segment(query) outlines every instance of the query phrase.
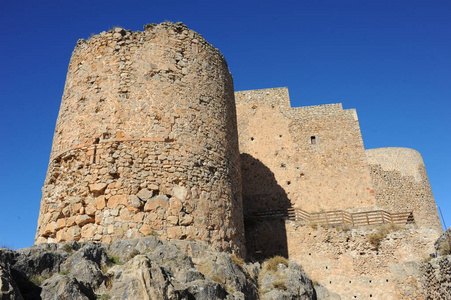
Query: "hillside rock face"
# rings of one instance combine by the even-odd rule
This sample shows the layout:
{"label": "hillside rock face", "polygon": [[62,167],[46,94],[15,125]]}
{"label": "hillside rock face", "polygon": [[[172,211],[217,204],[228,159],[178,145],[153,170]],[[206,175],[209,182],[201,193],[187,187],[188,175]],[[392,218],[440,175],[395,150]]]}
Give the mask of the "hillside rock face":
{"label": "hillside rock face", "polygon": [[42,244],[19,250],[0,249],[0,299],[166,299],[170,300],[183,299],[338,299],[320,287],[316,287],[322,296],[318,298],[312,283],[299,266],[282,258],[282,263],[275,262],[271,269],[259,263],[245,263],[234,255],[216,251],[202,242],[176,241],[165,241],[152,236],[143,238],[117,241],[109,245],[91,242],[82,243],[74,242],[58,244]]}
{"label": "hillside rock face", "polygon": [[421,266],[421,273],[422,275],[421,280],[425,293],[426,299],[443,300],[451,299],[451,228],[445,231],[435,243],[436,257],[428,261],[424,262]]}

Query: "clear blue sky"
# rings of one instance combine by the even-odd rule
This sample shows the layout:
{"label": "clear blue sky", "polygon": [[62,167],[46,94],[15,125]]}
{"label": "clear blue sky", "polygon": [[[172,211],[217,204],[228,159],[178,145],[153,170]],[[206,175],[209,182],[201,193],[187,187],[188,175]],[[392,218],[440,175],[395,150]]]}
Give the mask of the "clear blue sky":
{"label": "clear blue sky", "polygon": [[36,228],[40,199],[51,147],[51,142],[71,53],[78,39],[118,26],[133,30],[141,30],[144,24],[166,21],[182,22],[201,34],[224,54],[234,77],[235,90],[244,90],[288,86],[293,106],[303,106],[342,102],[345,108],[357,108],[366,149],[389,146],[414,148],[422,153],[437,203],[443,211],[447,225],[451,226],[451,206],[449,193],[451,174],[450,148],[451,70],[451,1],[384,0],[372,1],[302,1],[258,1],[252,0],[230,1],[100,1],[40,1],[0,0],[0,25],[2,29],[0,47],[0,120],[1,136],[0,159],[0,245],[18,248],[32,245]]}

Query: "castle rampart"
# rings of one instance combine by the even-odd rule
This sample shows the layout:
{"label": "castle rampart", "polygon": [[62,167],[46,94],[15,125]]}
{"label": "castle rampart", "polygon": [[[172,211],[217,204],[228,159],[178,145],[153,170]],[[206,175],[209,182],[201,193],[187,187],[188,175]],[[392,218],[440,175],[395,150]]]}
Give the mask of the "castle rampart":
{"label": "castle rampart", "polygon": [[[442,229],[422,158],[415,150],[403,148],[386,148],[365,150],[356,110],[343,108],[340,103],[305,107],[291,107],[287,88],[234,92],[232,78],[223,56],[199,35],[180,24],[163,23],[147,25],[144,32],[133,32],[117,28],[78,42],[71,59],[57,123],[41,205],[36,242],[91,241],[109,242],[120,239],[154,235],[169,239],[199,239],[220,249],[244,256],[246,246],[250,258],[263,259],[276,254],[289,257],[300,263],[313,279],[347,299],[422,299],[421,289],[415,281],[412,261],[422,259],[433,250],[433,242]],[[328,215],[327,211],[341,210],[342,222],[313,224],[310,218],[286,220],[284,214],[292,207],[310,216]],[[378,210],[381,222],[374,224],[366,212],[366,223],[347,222],[343,216],[358,212]],[[404,217],[405,225],[385,227],[387,221],[381,209]]]}
{"label": "castle rampart", "polygon": [[[285,191],[291,205],[309,211],[364,208],[374,207],[375,203],[371,179],[355,110],[343,110],[341,104],[322,105],[307,107],[291,108],[289,104],[288,90],[284,88],[235,92],[237,106],[240,149],[242,155],[243,177],[243,191],[246,210],[257,210],[265,208],[265,197],[281,197],[274,192],[280,188]],[[252,167],[253,160],[257,160],[269,169],[274,179],[274,190],[268,190],[270,186],[258,177],[262,175]],[[273,203],[281,203],[275,198]]]}
{"label": "castle rampart", "polygon": [[392,211],[413,211],[416,222],[419,225],[433,228],[439,232],[442,231],[441,224],[435,202],[421,154],[415,150],[407,148],[381,148],[366,150],[367,157],[370,167],[378,207]]}
{"label": "castle rampart", "polygon": [[106,242],[117,239],[138,237],[153,234],[172,239],[201,239],[222,249],[242,253],[244,245],[241,194],[241,185],[235,109],[232,78],[222,55],[198,34],[179,24],[162,23],[158,25],[147,25],[144,32],[132,32],[119,28],[79,41],[72,55],[54,137],[50,161],[42,199],[36,242],[58,242],[70,240],[92,240]]}

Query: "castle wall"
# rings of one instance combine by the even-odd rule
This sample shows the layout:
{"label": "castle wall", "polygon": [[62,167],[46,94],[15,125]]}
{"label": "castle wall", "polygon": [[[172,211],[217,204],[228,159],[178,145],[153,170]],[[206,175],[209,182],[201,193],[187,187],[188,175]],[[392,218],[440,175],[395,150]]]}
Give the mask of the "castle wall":
{"label": "castle wall", "polygon": [[341,104],[336,104],[291,108],[287,88],[282,88],[235,92],[237,106],[239,138],[242,163],[244,205],[246,211],[253,211],[284,208],[290,205],[311,212],[325,210],[368,208],[375,206],[375,199],[359,126],[355,110],[343,110]]}
{"label": "castle wall", "polygon": [[378,206],[384,209],[395,212],[402,211],[413,211],[415,221],[418,225],[433,228],[439,232],[442,232],[442,227],[422,157],[420,153],[412,149],[404,148],[379,148],[366,151],[371,171]]}
{"label": "castle wall", "polygon": [[[288,241],[289,257],[301,265],[308,276],[313,280],[324,286],[330,291],[339,294],[342,299],[375,299],[400,300],[425,299],[422,283],[419,279],[422,273],[421,268],[421,261],[428,258],[430,253],[434,253],[434,241],[438,235],[433,229],[412,225],[390,228],[385,225],[369,227],[350,228],[344,227],[329,228],[318,226],[305,226],[293,221],[286,221]],[[380,237],[380,244],[376,245],[372,237]]]}
{"label": "castle wall", "polygon": [[200,239],[216,246],[220,249],[242,253],[244,242],[241,195],[241,183],[235,109],[232,78],[222,54],[198,34],[179,24],[162,23],[147,25],[144,32],[132,32],[119,28],[93,36],[88,41],[80,40],[72,54],[54,137],[49,166],[43,192],[36,242],[58,242],[70,240],[92,240],[106,242],[117,239],[138,237],[153,234],[172,239]]}

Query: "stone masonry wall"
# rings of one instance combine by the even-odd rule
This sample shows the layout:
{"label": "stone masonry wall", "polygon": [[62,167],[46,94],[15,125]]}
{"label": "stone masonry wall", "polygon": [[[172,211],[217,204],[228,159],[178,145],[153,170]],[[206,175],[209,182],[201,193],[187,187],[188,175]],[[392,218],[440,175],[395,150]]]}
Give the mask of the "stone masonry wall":
{"label": "stone masonry wall", "polygon": [[355,110],[343,110],[341,104],[335,104],[294,108],[290,107],[288,92],[286,88],[236,92],[239,139],[242,164],[244,207],[246,211],[253,211],[284,208],[291,205],[311,212],[325,210],[368,208],[375,206],[374,193],[357,117]]}
{"label": "stone masonry wall", "polygon": [[447,255],[436,258],[424,263],[421,268],[422,272],[422,276],[421,278],[426,296],[425,299],[430,300],[446,300],[451,299],[451,255]]}
{"label": "stone masonry wall", "polygon": [[451,230],[449,227],[437,240],[435,243],[436,257],[423,262],[421,266],[421,281],[426,295],[426,299],[431,300],[444,300],[451,299]]}
{"label": "stone masonry wall", "polygon": [[117,28],[78,42],[71,59],[59,115],[56,126],[49,166],[43,192],[36,242],[58,242],[72,240],[109,242],[116,239],[131,238],[153,234],[172,239],[201,239],[221,249],[243,254],[244,239],[242,215],[241,186],[235,107],[232,78],[222,55],[199,35],[180,24],[163,23],[147,25],[144,32],[132,32]]}
{"label": "stone masonry wall", "polygon": [[380,148],[376,149],[366,150],[366,152],[370,166],[378,206],[384,209],[395,212],[402,211],[413,211],[416,223],[419,225],[429,227],[441,232],[442,228],[439,216],[428,178],[422,157],[420,153],[412,149],[404,148]]}
{"label": "stone masonry wall", "polygon": [[[421,262],[435,252],[433,244],[438,235],[436,231],[432,229],[413,225],[391,227],[380,226],[351,228],[340,226],[335,228],[303,225],[293,221],[286,221],[288,241],[288,256],[302,266],[307,275],[313,280],[324,286],[330,291],[339,294],[342,299],[353,299],[420,300],[425,299],[423,287],[420,280],[421,274]],[[381,238],[379,246],[372,237],[377,236]]]}

